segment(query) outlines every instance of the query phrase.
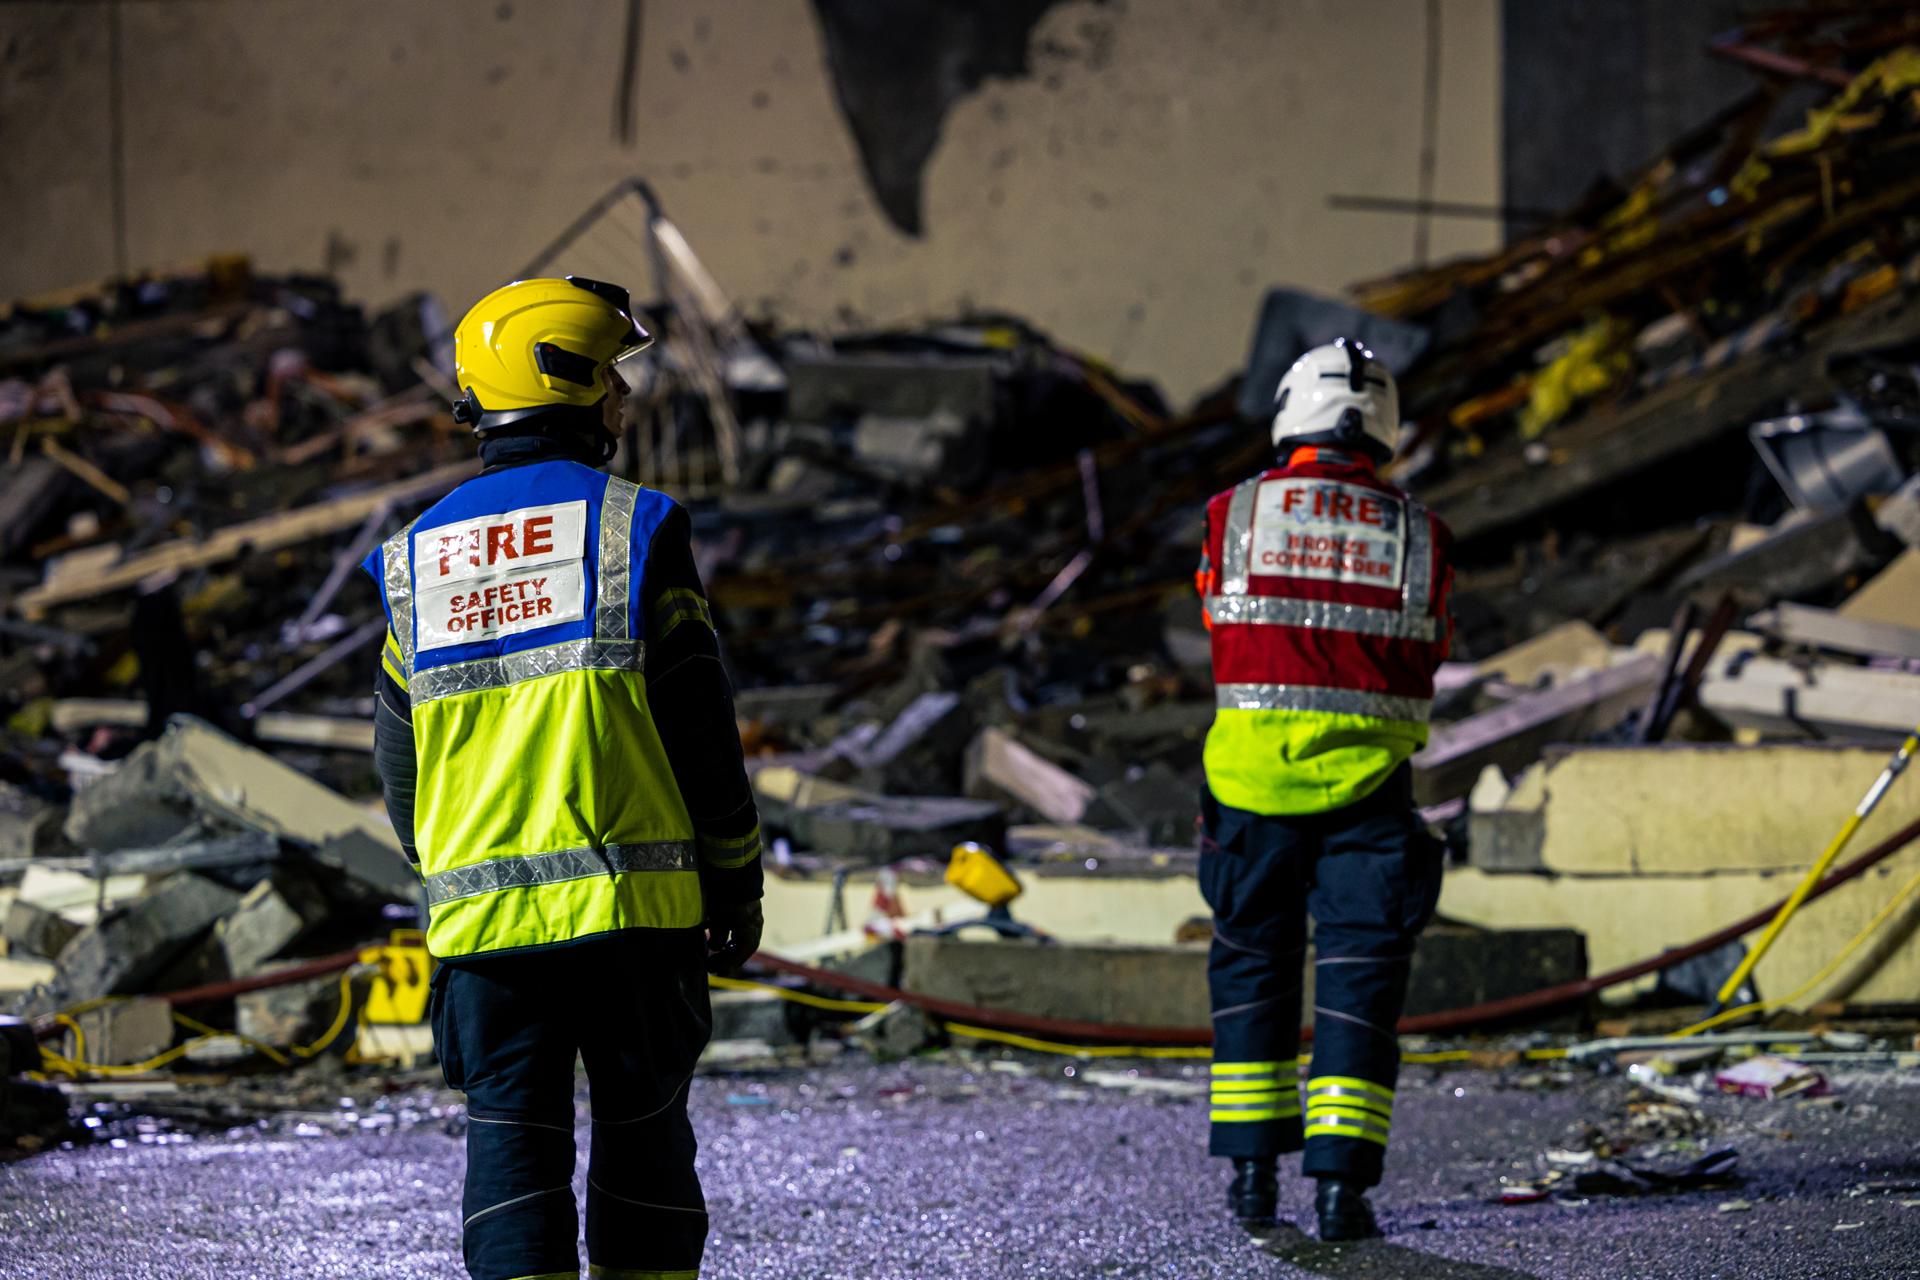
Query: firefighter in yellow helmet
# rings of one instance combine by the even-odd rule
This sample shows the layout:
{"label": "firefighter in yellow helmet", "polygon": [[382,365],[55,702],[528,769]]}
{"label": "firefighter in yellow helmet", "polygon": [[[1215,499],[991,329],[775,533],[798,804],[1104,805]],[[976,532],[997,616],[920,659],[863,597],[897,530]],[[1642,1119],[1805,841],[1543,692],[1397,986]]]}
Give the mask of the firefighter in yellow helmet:
{"label": "firefighter in yellow helmet", "polygon": [[618,443],[625,390],[614,364],[649,342],[620,287],[572,277],[516,281],[482,298],[456,328],[457,419],[473,427],[485,468],[387,540],[364,565],[380,587],[390,626],[377,678],[376,757],[392,822],[423,876],[434,974],[430,1019],[447,1082],[468,1095],[468,1164],[462,1215],[465,1262],[475,1280],[577,1277],[574,1091],[576,1055],[587,1069],[592,1130],[584,1227],[591,1276],[696,1276],[708,1227],[686,1106],[693,1066],[711,1030],[705,972],[738,968],[760,939],[760,837],[712,619],[691,555],[689,516],[667,496],[601,472]]}

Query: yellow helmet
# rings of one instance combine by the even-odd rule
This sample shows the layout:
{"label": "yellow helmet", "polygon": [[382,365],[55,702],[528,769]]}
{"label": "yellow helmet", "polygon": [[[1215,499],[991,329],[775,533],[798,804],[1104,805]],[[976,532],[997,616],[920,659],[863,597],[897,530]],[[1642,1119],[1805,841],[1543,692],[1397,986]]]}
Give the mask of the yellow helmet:
{"label": "yellow helmet", "polygon": [[465,397],[454,406],[454,417],[480,435],[561,407],[591,409],[608,393],[600,373],[606,366],[649,345],[652,337],[634,321],[626,288],[570,275],[563,279],[542,278],[517,281],[496,289],[473,306],[454,330],[454,359],[457,382]]}

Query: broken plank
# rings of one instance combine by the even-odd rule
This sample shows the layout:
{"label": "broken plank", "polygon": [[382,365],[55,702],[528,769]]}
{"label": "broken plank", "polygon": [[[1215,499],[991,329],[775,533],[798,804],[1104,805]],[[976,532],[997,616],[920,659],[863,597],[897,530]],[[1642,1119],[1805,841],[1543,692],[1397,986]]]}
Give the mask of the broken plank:
{"label": "broken plank", "polygon": [[324,747],[333,749],[372,752],[375,733],[370,719],[284,713],[264,713],[254,721],[254,733],[261,741],[281,744]]}
{"label": "broken plank", "polygon": [[976,779],[1019,800],[1054,823],[1079,823],[1097,793],[1091,785],[1031,750],[1005,731],[995,728],[982,729],[970,745],[967,754],[967,773],[971,779]]}
{"label": "broken plank", "polygon": [[1811,671],[1782,660],[1753,656],[1728,660],[1704,679],[1697,698],[1704,708],[1735,726],[1756,728],[1771,734],[1848,737],[1890,742],[1904,736],[1920,719],[1920,676],[1835,663],[1817,663]]}
{"label": "broken plank", "polygon": [[1559,687],[1523,695],[1489,711],[1434,731],[1428,747],[1413,757],[1416,803],[1429,806],[1467,793],[1488,763],[1511,773],[1536,760],[1547,743],[1577,739],[1609,725],[1646,698],[1661,677],[1662,661],[1653,655],[1640,655]]}
{"label": "broken plank", "polygon": [[1920,629],[1886,622],[1850,618],[1832,610],[1784,602],[1750,620],[1750,627],[1792,644],[1869,656],[1888,656],[1920,660]]}
{"label": "broken plank", "polygon": [[407,479],[303,508],[247,521],[214,531],[203,540],[173,542],[93,574],[75,575],[29,589],[16,597],[15,608],[26,617],[36,618],[52,607],[127,589],[156,572],[192,570],[228,560],[245,552],[275,550],[358,525],[383,505],[399,505],[441,494],[477,472],[477,461],[446,465]]}

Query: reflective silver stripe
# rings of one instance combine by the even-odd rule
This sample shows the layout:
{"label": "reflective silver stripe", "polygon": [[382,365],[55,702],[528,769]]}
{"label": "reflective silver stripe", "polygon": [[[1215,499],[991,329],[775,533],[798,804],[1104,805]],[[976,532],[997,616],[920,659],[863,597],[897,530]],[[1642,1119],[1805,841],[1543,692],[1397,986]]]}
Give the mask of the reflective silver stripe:
{"label": "reflective silver stripe", "polygon": [[1303,685],[1238,683],[1217,685],[1216,706],[1221,709],[1310,711],[1377,717],[1382,719],[1425,722],[1431,713],[1431,700],[1380,693]]}
{"label": "reflective silver stripe", "polygon": [[1331,1128],[1350,1131],[1352,1136],[1365,1138],[1384,1143],[1390,1135],[1390,1127],[1385,1123],[1364,1121],[1351,1116],[1341,1115],[1314,1114],[1310,1109],[1305,1118],[1309,1136],[1317,1129]]}
{"label": "reflective silver stripe", "polygon": [[1410,616],[1398,610],[1276,596],[1209,596],[1206,609],[1215,624],[1283,625],[1430,641],[1436,636],[1435,620],[1429,615]]}
{"label": "reflective silver stripe", "polygon": [[541,853],[498,858],[443,871],[425,878],[426,894],[429,906],[505,889],[535,886],[629,872],[683,871],[696,869],[692,841],[665,841],[640,844],[610,845],[603,848],[579,847]]}
{"label": "reflective silver stripe", "polygon": [[1375,1094],[1349,1086],[1324,1085],[1317,1087],[1310,1087],[1307,1093],[1307,1104],[1310,1109],[1321,1104],[1350,1106],[1371,1111],[1387,1117],[1391,1116],[1393,1104]]}
{"label": "reflective silver stripe", "polygon": [[[1256,500],[1263,477],[1254,477],[1235,487],[1229,503],[1223,537],[1219,593],[1207,600],[1207,612],[1215,623],[1293,625],[1433,642],[1439,630],[1431,609],[1433,547],[1431,525],[1425,508],[1411,498],[1395,497],[1401,513],[1403,558],[1401,604],[1399,611],[1283,597],[1250,596],[1251,548]],[[1225,597],[1245,597],[1241,602]]]}
{"label": "reflective silver stripe", "polygon": [[1244,595],[1248,591],[1251,560],[1251,546],[1255,501],[1262,478],[1254,477],[1236,486],[1229,503],[1224,531],[1220,589],[1223,595]]}
{"label": "reflective silver stripe", "polygon": [[408,688],[414,707],[446,696],[496,688],[557,673],[586,670],[642,670],[645,646],[634,640],[583,639],[491,657],[434,667],[413,674]]}
{"label": "reflective silver stripe", "polygon": [[1402,502],[1406,531],[1404,546],[1405,565],[1402,595],[1402,615],[1408,619],[1421,618],[1428,622],[1430,639],[1433,620],[1430,608],[1432,560],[1431,524],[1425,508],[1409,497]]}
{"label": "reflective silver stripe", "polygon": [[415,647],[415,633],[410,551],[411,533],[417,520],[407,524],[383,543],[381,551],[383,572],[392,630],[398,645],[403,673],[411,681]]}
{"label": "reflective silver stripe", "polygon": [[601,640],[628,639],[631,635],[629,599],[631,582],[632,541],[631,530],[639,488],[630,482],[609,476],[603,498],[600,517],[597,597],[594,634]]}

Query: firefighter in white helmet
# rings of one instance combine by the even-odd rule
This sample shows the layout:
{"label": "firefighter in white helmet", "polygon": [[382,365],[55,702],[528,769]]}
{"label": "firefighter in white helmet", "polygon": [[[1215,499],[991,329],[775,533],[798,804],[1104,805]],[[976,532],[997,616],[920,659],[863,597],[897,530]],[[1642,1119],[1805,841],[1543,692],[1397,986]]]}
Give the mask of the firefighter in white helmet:
{"label": "firefighter in white helmet", "polygon": [[[1288,369],[1277,390],[1271,427],[1277,465],[1211,499],[1199,583],[1211,632],[1218,713],[1206,740],[1200,880],[1215,917],[1209,971],[1215,1041],[1211,1072],[1210,1151],[1235,1161],[1230,1208],[1248,1226],[1272,1222],[1276,1204],[1276,1157],[1304,1148],[1303,1173],[1318,1179],[1316,1207],[1322,1239],[1352,1239],[1378,1232],[1364,1193],[1380,1179],[1391,1122],[1399,1053],[1396,1035],[1415,938],[1434,913],[1442,855],[1413,806],[1408,758],[1426,742],[1434,674],[1449,644],[1447,531],[1438,519],[1375,472],[1392,455],[1399,424],[1397,392],[1390,372],[1359,342],[1343,340],[1308,351]],[[1298,1066],[1308,916],[1314,921],[1316,1007],[1311,1071],[1302,1088]]]}

